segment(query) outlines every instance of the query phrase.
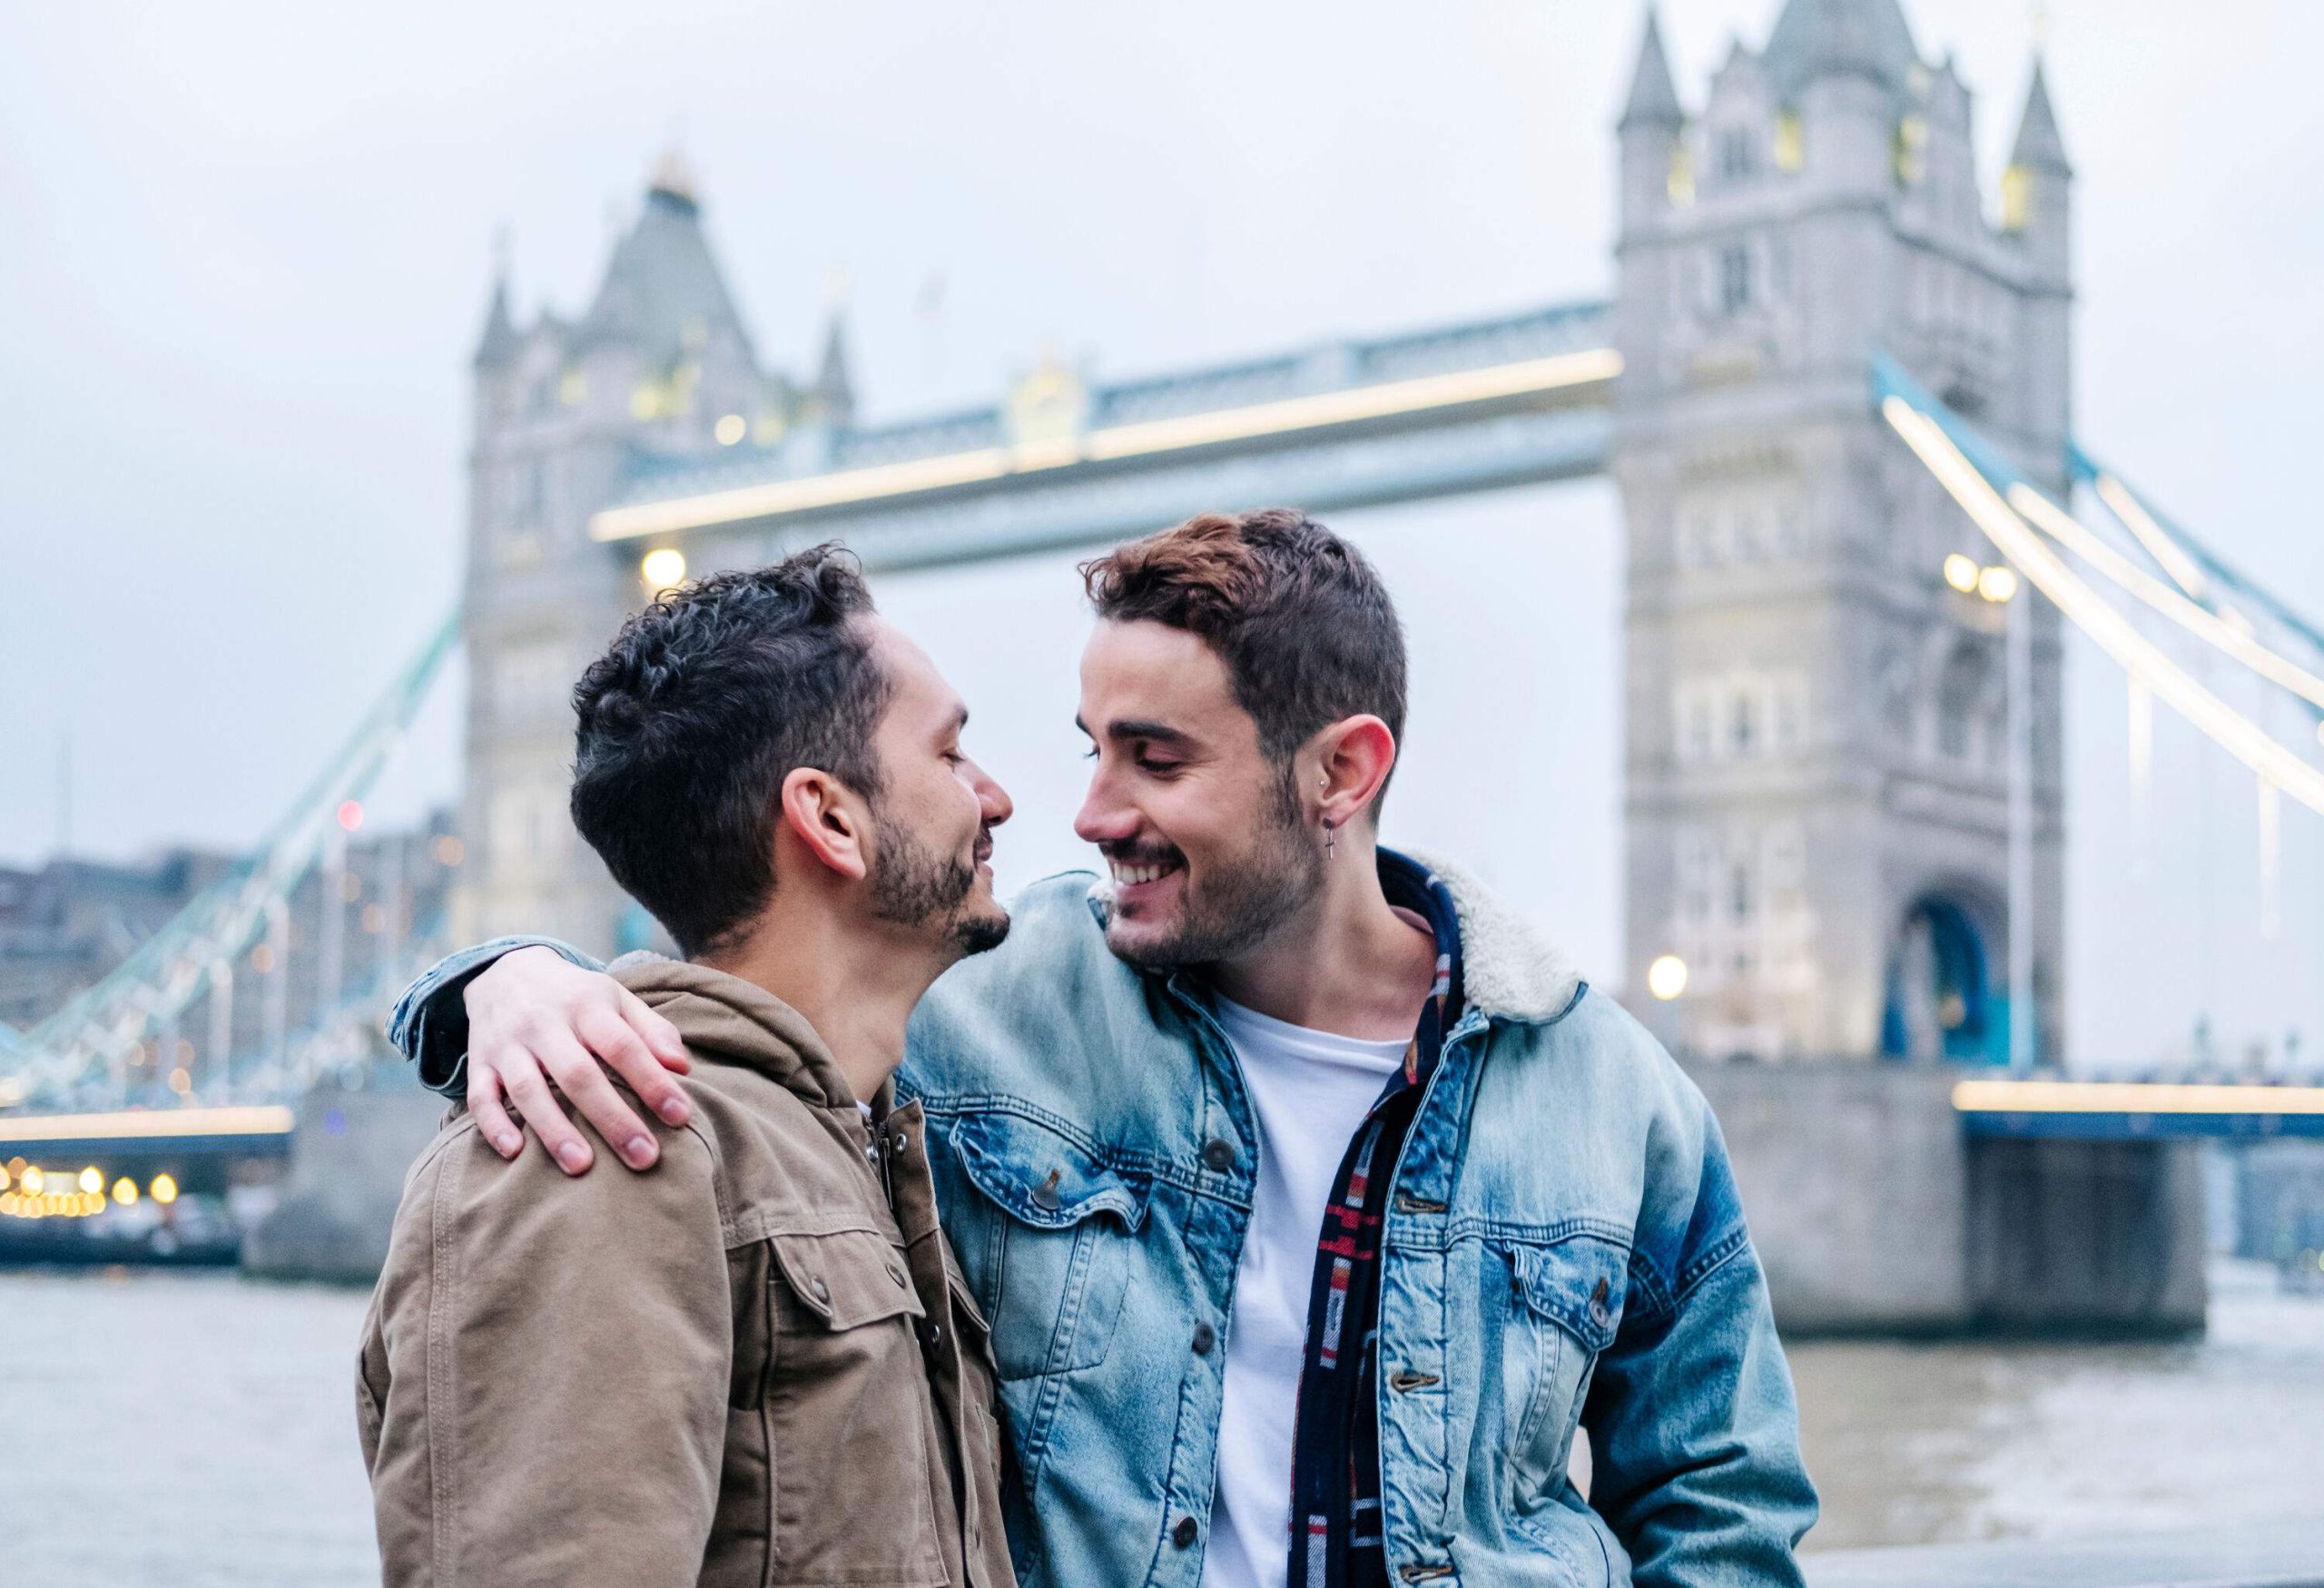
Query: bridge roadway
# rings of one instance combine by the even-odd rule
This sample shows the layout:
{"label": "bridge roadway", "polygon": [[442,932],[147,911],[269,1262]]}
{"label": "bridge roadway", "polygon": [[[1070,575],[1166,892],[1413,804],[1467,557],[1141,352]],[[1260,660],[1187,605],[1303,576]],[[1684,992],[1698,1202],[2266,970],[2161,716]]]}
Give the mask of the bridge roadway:
{"label": "bridge roadway", "polygon": [[1585,301],[1387,339],[1335,342],[1285,356],[1135,381],[1089,386],[1061,367],[1035,371],[1005,404],[880,429],[799,430],[780,445],[633,468],[621,497],[589,520],[594,538],[637,551],[713,538],[718,564],[771,560],[822,538],[842,538],[873,570],[895,570],[1116,541],[1183,517],[1187,501],[1290,502],[1326,512],[1602,473],[1610,439],[1612,388],[1622,361],[1611,346],[1610,306]]}

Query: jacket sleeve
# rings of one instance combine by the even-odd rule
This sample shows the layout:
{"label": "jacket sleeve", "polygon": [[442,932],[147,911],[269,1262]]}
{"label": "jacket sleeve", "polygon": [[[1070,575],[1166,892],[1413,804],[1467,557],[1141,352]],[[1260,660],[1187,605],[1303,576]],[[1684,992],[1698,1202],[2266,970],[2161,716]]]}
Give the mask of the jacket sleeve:
{"label": "jacket sleeve", "polygon": [[422,1085],[455,1099],[464,1094],[468,1024],[463,999],[468,985],[502,956],[522,947],[545,946],[584,969],[603,970],[604,964],[572,946],[547,937],[515,935],[496,939],[457,952],[438,961],[406,989],[389,1019],[389,1041],[417,1064]]}
{"label": "jacket sleeve", "polygon": [[461,1583],[556,1583],[580,1588],[677,1588],[697,1582],[719,1494],[734,1348],[733,1302],[710,1149],[689,1131],[664,1131],[661,1162],[648,1172],[564,1178],[537,1149],[502,1163],[471,1127],[458,1128],[416,1173],[400,1213],[378,1303],[377,1436],[367,1437],[386,1588]]}
{"label": "jacket sleeve", "polygon": [[1599,1360],[1584,1417],[1591,1437],[1590,1503],[1630,1553],[1638,1588],[1799,1584],[1795,1546],[1817,1516],[1817,1498],[1798,1450],[1797,1404],[1759,1265],[1748,1236],[1718,1127],[1699,1097],[1701,1164],[1692,1199],[1662,1262],[1633,1262],[1632,1303],[1613,1342]]}

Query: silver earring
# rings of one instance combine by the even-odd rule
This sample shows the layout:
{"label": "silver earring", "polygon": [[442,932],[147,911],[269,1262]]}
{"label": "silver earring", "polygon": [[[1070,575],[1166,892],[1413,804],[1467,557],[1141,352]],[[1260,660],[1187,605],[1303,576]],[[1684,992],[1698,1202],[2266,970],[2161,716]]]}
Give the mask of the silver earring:
{"label": "silver earring", "polygon": [[[1334,824],[1327,818],[1323,824],[1325,834],[1327,860],[1335,856],[1336,843]],[[1325,772],[1320,774],[1320,788],[1327,794],[1329,787],[1329,774]]]}

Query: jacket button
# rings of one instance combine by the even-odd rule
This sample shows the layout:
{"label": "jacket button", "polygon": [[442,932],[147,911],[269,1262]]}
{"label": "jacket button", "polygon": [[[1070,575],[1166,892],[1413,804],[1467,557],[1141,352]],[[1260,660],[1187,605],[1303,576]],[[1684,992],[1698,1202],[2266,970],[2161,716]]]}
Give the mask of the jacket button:
{"label": "jacket button", "polygon": [[1060,1170],[1052,1169],[1045,1180],[1037,1185],[1031,1193],[1032,1201],[1044,1210],[1054,1211],[1059,1207],[1061,1200],[1059,1188],[1061,1176]]}
{"label": "jacket button", "polygon": [[1192,1545],[1198,1534],[1198,1524],[1191,1515],[1182,1515],[1171,1532],[1171,1538],[1175,1546],[1183,1549]]}
{"label": "jacket button", "polygon": [[828,1301],[830,1294],[826,1282],[819,1276],[811,1280],[810,1288],[812,1292],[818,1300]]}
{"label": "jacket button", "polygon": [[908,1282],[906,1273],[901,1268],[891,1265],[888,1270],[891,1277],[899,1287],[905,1287]]}
{"label": "jacket button", "polygon": [[1216,1332],[1212,1325],[1206,1322],[1201,1322],[1196,1325],[1192,1336],[1192,1348],[1197,1355],[1206,1356],[1212,1350],[1216,1341]]}
{"label": "jacket button", "polygon": [[1232,1144],[1222,1139],[1213,1139],[1203,1146],[1201,1156],[1206,1166],[1216,1172],[1224,1172],[1233,1167],[1236,1159],[1236,1152]]}

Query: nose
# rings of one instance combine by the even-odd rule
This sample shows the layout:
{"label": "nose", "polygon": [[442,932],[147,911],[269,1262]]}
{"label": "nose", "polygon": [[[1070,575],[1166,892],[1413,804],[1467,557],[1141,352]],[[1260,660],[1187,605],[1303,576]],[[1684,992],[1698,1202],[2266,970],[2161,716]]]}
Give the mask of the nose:
{"label": "nose", "polygon": [[1098,770],[1094,773],[1083,804],[1074,819],[1074,832],[1083,842],[1097,844],[1126,841],[1137,833],[1141,819],[1134,805],[1118,796],[1106,774],[1101,757]]}
{"label": "nose", "polygon": [[980,767],[973,767],[972,785],[979,800],[981,820],[986,827],[996,827],[1007,822],[1013,814],[1013,801],[1005,790]]}

